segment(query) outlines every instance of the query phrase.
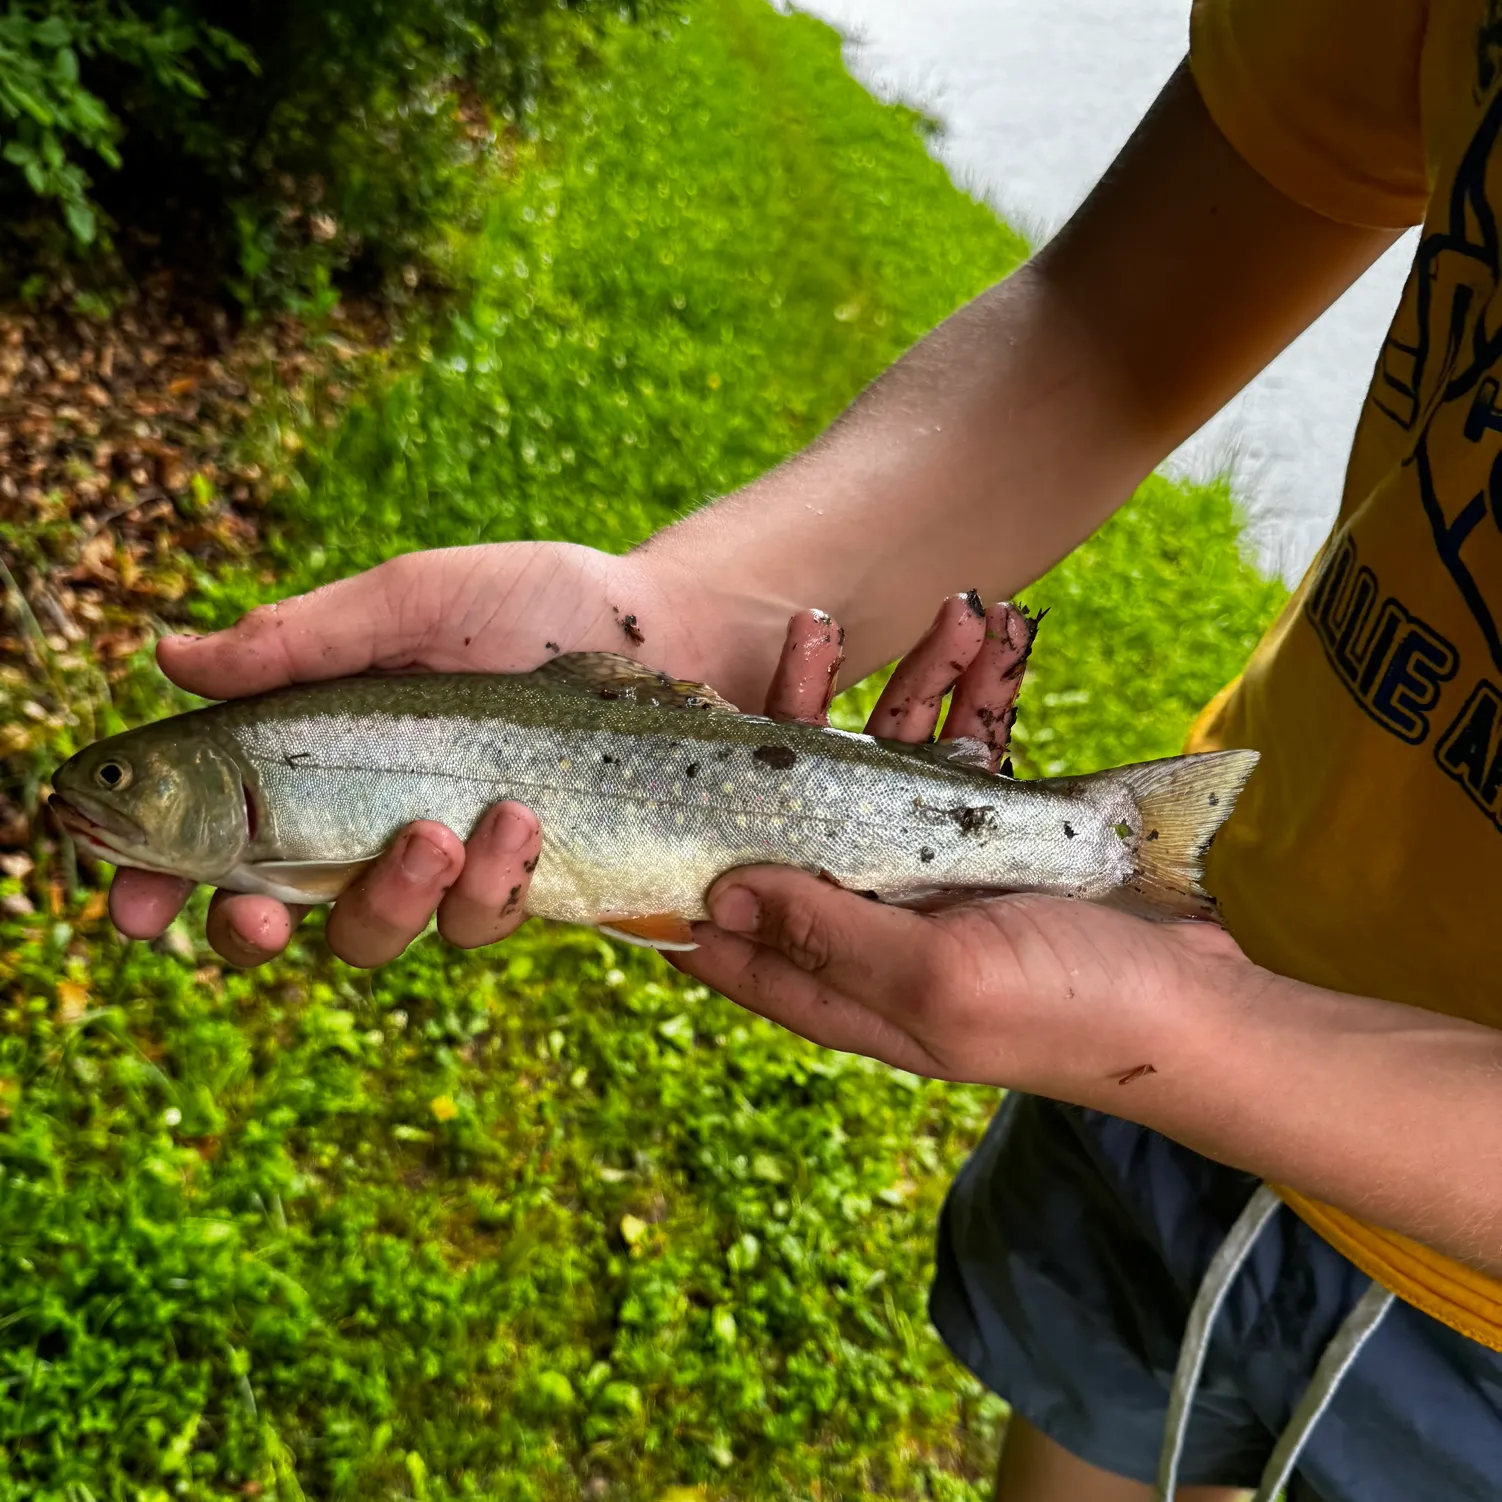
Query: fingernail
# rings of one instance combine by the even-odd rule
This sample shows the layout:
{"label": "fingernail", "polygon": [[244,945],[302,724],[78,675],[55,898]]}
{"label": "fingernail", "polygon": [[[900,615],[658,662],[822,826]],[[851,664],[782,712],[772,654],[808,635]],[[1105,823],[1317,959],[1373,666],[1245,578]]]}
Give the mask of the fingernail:
{"label": "fingernail", "polygon": [[413,835],[408,838],[402,854],[401,865],[404,874],[416,882],[424,883],[431,882],[444,873],[450,863],[446,853],[432,841],[420,835]]}
{"label": "fingernail", "polygon": [[754,894],[743,886],[730,886],[714,894],[709,903],[711,916],[718,927],[726,931],[738,933],[754,933],[759,926],[761,914],[760,905]]}
{"label": "fingernail", "polygon": [[512,814],[498,814],[497,840],[500,849],[507,853],[514,853],[522,849],[531,838],[533,826],[530,821],[513,812]]}
{"label": "fingernail", "polygon": [[197,633],[187,632],[170,633],[160,639],[164,642],[178,644],[195,644],[203,638]]}

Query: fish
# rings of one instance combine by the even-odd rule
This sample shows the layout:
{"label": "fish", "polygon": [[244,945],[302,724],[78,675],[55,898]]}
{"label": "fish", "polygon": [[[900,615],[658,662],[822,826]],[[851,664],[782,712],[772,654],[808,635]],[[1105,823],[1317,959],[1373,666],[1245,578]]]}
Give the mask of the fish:
{"label": "fish", "polygon": [[1159,920],[1215,917],[1215,902],[1201,886],[1202,857],[1258,760],[1255,751],[1231,750],[1166,759],[1079,776],[1023,780],[990,771],[986,747],[975,741],[904,743],[743,713],[708,686],[674,678],[614,653],[566,653],[527,673],[373,675],[292,686],[175,715],[89,745],[55,772],[51,807],[83,853],[110,862],[306,905],[333,902],[412,820],[436,820],[465,837],[494,802],[518,799],[539,815],[543,842],[526,901],[531,916],[595,927],[626,941],[663,949],[690,948],[708,889],[727,869],[771,862],[803,868],[877,900],[923,909],[1000,893],[1032,892],[1114,904]]}

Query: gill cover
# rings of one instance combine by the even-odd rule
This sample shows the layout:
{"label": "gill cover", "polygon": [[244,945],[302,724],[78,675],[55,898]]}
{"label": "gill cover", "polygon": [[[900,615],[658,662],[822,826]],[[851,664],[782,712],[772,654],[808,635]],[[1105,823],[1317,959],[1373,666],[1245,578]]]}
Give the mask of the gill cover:
{"label": "gill cover", "polygon": [[124,862],[207,881],[231,869],[240,859],[251,839],[248,793],[234,759],[205,737],[193,734],[183,718],[119,735],[85,749],[59,770],[53,787],[87,814],[100,817],[106,831],[118,824],[131,826],[131,837],[117,843]]}

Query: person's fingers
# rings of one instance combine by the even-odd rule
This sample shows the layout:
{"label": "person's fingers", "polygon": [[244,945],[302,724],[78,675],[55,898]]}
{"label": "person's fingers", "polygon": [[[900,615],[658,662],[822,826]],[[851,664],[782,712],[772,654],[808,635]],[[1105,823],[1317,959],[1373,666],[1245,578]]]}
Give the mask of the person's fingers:
{"label": "person's fingers", "polygon": [[158,643],[157,656],[163,671],[182,688],[219,700],[256,694],[288,683],[346,676],[397,663],[417,648],[424,626],[401,607],[408,590],[403,581],[404,560],[398,559],[303,595],[258,607],[227,629],[204,637],[170,636]]}
{"label": "person's fingers", "polygon": [[182,878],[125,867],[117,869],[111,885],[109,900],[109,915],[116,929],[126,938],[142,940],[156,938],[169,926],[185,904],[194,887],[194,882]]}
{"label": "person's fingers", "polygon": [[985,638],[980,650],[956,684],[942,734],[944,740],[966,738],[980,741],[988,747],[993,772],[1005,755],[1016,712],[1016,701],[1041,615],[1032,619],[1021,606],[1004,602],[990,606],[986,611]]}
{"label": "person's fingers", "polygon": [[865,731],[868,735],[921,743],[932,738],[943,700],[982,649],[987,629],[986,611],[976,591],[947,597],[922,640],[900,660],[871,714]]}
{"label": "person's fingers", "polygon": [[463,870],[438,909],[438,928],[444,939],[462,948],[472,948],[493,943],[511,934],[526,918],[526,895],[541,849],[541,830],[536,816],[521,803],[509,802],[496,806],[484,816],[467,841]]}
{"label": "person's fingers", "polygon": [[395,958],[424,930],[445,895],[459,877],[465,862],[464,847],[456,834],[434,821],[419,821],[403,830],[380,860],[338,899],[330,916],[325,934],[331,950],[345,961],[360,968],[373,968]]}
{"label": "person's fingers", "polygon": [[868,1007],[896,1021],[913,992],[923,992],[937,982],[931,966],[944,938],[937,925],[926,917],[846,891],[834,883],[786,866],[751,866],[728,872],[713,885],[706,900],[711,921],[722,930],[740,935],[772,949],[827,987],[858,999]]}
{"label": "person's fingers", "polygon": [[308,910],[305,906],[288,906],[269,896],[218,891],[211,900],[206,922],[206,934],[212,947],[227,961],[239,968],[250,968],[273,958],[285,948],[296,927]]}
{"label": "person's fingers", "polygon": [[774,949],[706,922],[693,927],[697,948],[663,955],[673,966],[740,1004],[819,1045],[871,1057],[913,1072],[929,1072],[933,1069],[925,1050],[892,1021],[866,1006],[863,998],[849,996],[819,979]]}
{"label": "person's fingers", "polygon": [[837,689],[838,672],[843,662],[844,631],[827,613],[816,610],[804,610],[790,618],[785,644],[766,698],[766,715],[778,721],[819,725],[827,724],[828,710]]}

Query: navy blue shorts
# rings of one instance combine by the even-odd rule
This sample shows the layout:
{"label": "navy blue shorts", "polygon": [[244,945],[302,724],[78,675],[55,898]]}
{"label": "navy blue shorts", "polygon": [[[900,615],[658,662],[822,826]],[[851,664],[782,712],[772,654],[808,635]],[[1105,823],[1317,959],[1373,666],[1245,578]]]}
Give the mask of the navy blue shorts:
{"label": "navy blue shorts", "polygon": [[[941,1221],[931,1314],[938,1331],[961,1362],[1027,1420],[1076,1456],[1109,1471],[1149,1483],[1155,1478],[1170,1388],[1188,1311],[1210,1260],[1255,1189],[1256,1181],[1141,1127],[1103,1114],[1016,1094],[1009,1096],[951,1190]],[[1494,1502],[1502,1497],[1502,1356],[1398,1301],[1361,1352],[1304,1449],[1288,1502]],[[1329,1340],[1370,1280],[1284,1207],[1262,1233],[1220,1312],[1190,1424],[1180,1482],[1253,1488]]]}

